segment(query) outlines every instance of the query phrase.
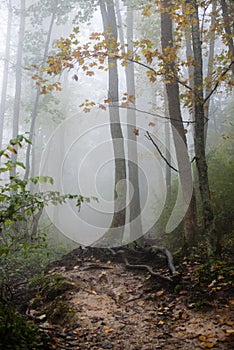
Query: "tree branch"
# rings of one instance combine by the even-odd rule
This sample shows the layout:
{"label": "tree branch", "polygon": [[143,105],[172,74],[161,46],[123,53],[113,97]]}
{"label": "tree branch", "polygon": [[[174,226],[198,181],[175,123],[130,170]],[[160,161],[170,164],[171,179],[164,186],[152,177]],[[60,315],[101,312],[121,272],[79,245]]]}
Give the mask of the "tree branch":
{"label": "tree branch", "polygon": [[224,77],[231,68],[234,63],[234,61],[232,61],[229,65],[219,77],[217,80],[217,81],[214,87],[210,92],[204,100],[203,102],[203,106],[206,102],[212,95],[217,89],[221,82],[222,82],[222,78],[220,82],[220,78]]}
{"label": "tree branch", "polygon": [[148,135],[145,135],[147,139],[148,138],[151,141],[159,153],[162,158],[170,168],[177,172],[179,172],[179,170],[173,167],[168,161],[162,153],[158,146],[157,145],[148,131],[145,133]]}

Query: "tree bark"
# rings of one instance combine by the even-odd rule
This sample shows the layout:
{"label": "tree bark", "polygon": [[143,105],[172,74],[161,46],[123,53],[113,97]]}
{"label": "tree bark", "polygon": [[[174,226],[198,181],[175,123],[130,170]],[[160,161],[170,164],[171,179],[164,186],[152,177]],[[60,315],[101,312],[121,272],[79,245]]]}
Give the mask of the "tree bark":
{"label": "tree bark", "polygon": [[[20,106],[22,78],[22,63],[23,49],[23,45],[25,29],[25,17],[26,13],[25,4],[25,0],[21,0],[20,15],[20,22],[19,31],[18,42],[17,51],[16,72],[16,77],[15,94],[14,98],[13,117],[13,126],[12,137],[15,138],[19,133],[19,126],[20,110]],[[17,160],[17,154],[12,154],[12,162],[16,162]],[[11,172],[11,176],[15,176],[16,174],[16,170],[14,167]]]}
{"label": "tree bark", "polygon": [[[111,102],[109,104],[109,108],[110,128],[113,145],[115,168],[114,211],[110,230],[106,232],[99,242],[106,241],[116,245],[121,245],[123,239],[126,216],[126,168],[123,135],[121,125],[118,104],[119,100],[118,81],[118,71],[116,58],[108,57],[108,64],[109,70],[108,83],[109,89],[108,94],[108,98]],[[117,29],[115,13],[113,0],[100,0],[100,7],[102,18],[104,31],[106,34],[106,40],[108,40],[108,31],[113,39],[117,41]],[[114,237],[112,236],[114,231]]]}
{"label": "tree bark", "polygon": [[[215,38],[215,14],[217,3],[216,5],[216,0],[214,0],[212,4],[212,11],[211,18],[210,31],[211,31],[209,43],[209,51],[208,62],[207,77],[210,82],[212,79],[212,75],[214,64],[214,58]],[[208,98],[205,104],[205,110],[204,108],[205,116],[205,131],[204,129],[205,135],[205,143],[206,145],[208,129],[209,114],[210,102],[211,98]],[[206,88],[205,93],[205,99],[209,96],[210,96],[212,88],[211,89],[211,86]]]}
{"label": "tree bark", "polygon": [[[231,11],[228,10],[227,0],[221,0],[221,5],[224,23],[224,28],[227,35],[230,58],[233,63],[234,57],[234,46],[233,39],[232,35],[234,31],[234,28],[231,27],[231,21],[233,21],[234,11],[234,6],[233,1],[230,1],[230,7]],[[231,68],[232,68],[232,73],[234,76],[234,63]],[[229,16],[229,12],[231,12],[231,16]]]}
{"label": "tree bark", "polygon": [[[43,66],[45,65],[48,54],[52,31],[54,24],[56,16],[57,10],[58,0],[56,0],[54,6],[53,12],[51,18],[49,28],[47,35],[42,63],[42,67]],[[36,95],[34,103],[33,110],[31,116],[31,123],[29,137],[28,137],[31,143],[33,143],[35,125],[37,116],[38,108],[40,97],[40,89],[39,85],[36,89]],[[24,179],[28,179],[30,171],[30,160],[31,148],[32,146],[29,142],[27,146],[26,157],[26,168],[25,172]]]}
{"label": "tree bark", "polygon": [[191,16],[192,28],[192,39],[194,58],[196,63],[194,67],[194,99],[195,121],[195,137],[194,141],[195,147],[196,164],[198,173],[199,186],[202,204],[202,213],[204,224],[204,229],[207,245],[207,250],[209,255],[213,255],[217,248],[217,237],[215,229],[214,217],[210,194],[205,148],[205,136],[204,132],[205,124],[204,99],[202,85],[203,87],[203,68],[199,21],[197,4],[195,0],[193,0],[192,3],[194,11]]}
{"label": "tree bark", "polygon": [[0,114],[0,150],[2,147],[3,137],[4,119],[5,115],[6,99],[7,95],[8,77],[9,66],[10,52],[11,32],[12,28],[12,7],[11,0],[9,0],[8,3],[8,12],[7,29],[6,42],[5,47],[4,62],[3,79],[1,95]]}
{"label": "tree bark", "polygon": [[[141,212],[140,201],[139,182],[138,171],[138,165],[137,142],[137,137],[134,131],[136,128],[136,122],[135,101],[133,103],[133,109],[127,109],[127,115],[128,147],[128,161],[129,177],[129,181],[133,188],[132,199],[129,205],[130,213],[130,241],[134,241],[136,238],[140,238],[142,234]],[[125,69],[127,92],[128,96],[135,96],[135,83],[134,64],[133,62],[129,62]],[[128,50],[133,51],[133,10],[128,0],[127,3],[127,40]],[[132,191],[129,188],[129,194],[130,196]]]}
{"label": "tree bark", "polygon": [[[168,99],[168,105],[169,115],[171,120],[172,130],[179,172],[180,181],[182,190],[184,207],[187,208],[184,218],[185,246],[192,247],[195,243],[197,231],[196,214],[196,204],[194,190],[191,199],[191,189],[190,189],[192,178],[191,164],[190,163],[187,147],[187,143],[180,109],[179,88],[178,82],[173,78],[167,76],[165,85]],[[161,43],[163,52],[165,52],[168,47],[173,47],[173,36],[172,19],[169,11],[171,4],[171,0],[163,0],[163,7],[161,11]],[[166,63],[166,70],[172,70],[176,75],[175,68],[175,62]],[[181,147],[180,138],[183,142],[184,147]]]}

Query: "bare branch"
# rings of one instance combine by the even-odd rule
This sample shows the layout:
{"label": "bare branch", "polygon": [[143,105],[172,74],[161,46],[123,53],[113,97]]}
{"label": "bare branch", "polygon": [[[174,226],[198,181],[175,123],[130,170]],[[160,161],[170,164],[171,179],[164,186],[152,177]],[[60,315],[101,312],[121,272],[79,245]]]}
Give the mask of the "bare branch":
{"label": "bare branch", "polygon": [[[134,110],[138,112],[139,112],[156,117],[158,118],[170,120],[173,120],[179,123],[180,121],[176,120],[178,119],[172,118],[158,114],[151,112],[143,110],[140,109],[135,107],[123,106],[119,105],[118,108],[122,108],[127,109]],[[181,123],[186,124],[192,124],[196,123],[196,121],[186,120],[182,121],[181,122]]]}
{"label": "bare branch", "polygon": [[148,135],[145,135],[147,139],[148,138],[151,141],[156,148],[162,158],[170,168],[177,172],[179,172],[178,169],[174,168],[168,161],[162,153],[158,146],[157,145],[148,131],[145,133]]}

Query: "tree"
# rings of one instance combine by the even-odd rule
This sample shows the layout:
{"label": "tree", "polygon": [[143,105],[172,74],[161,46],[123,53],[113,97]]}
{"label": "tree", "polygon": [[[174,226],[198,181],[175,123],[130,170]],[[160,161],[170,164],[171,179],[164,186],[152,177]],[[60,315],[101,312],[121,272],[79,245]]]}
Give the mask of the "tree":
{"label": "tree", "polygon": [[[36,95],[34,104],[31,116],[31,123],[29,137],[30,142],[27,147],[26,155],[26,159],[25,164],[26,162],[26,169],[24,177],[26,179],[28,179],[30,171],[30,161],[31,143],[32,145],[34,131],[38,108],[40,96],[40,88],[41,87],[37,86],[36,91]],[[42,66],[44,66],[48,56],[49,47],[52,33],[52,31],[56,17],[57,12],[58,0],[55,0],[52,7],[52,13],[46,40],[45,44],[44,53],[42,61]]]}
{"label": "tree", "polygon": [[[19,32],[17,49],[16,70],[16,78],[15,93],[14,102],[13,117],[13,121],[12,138],[16,138],[19,133],[19,127],[20,109],[20,105],[21,91],[22,85],[21,87],[22,77],[22,65],[23,49],[23,45],[25,30],[25,19],[26,13],[25,0],[21,0],[20,5],[20,17]],[[17,159],[17,154],[13,153],[12,157],[12,161],[15,162]],[[16,176],[15,169],[13,167],[12,172],[12,176]]]}
{"label": "tree", "polygon": [[[223,21],[224,27],[226,34],[226,39],[228,44],[229,52],[229,56],[232,63],[234,59],[234,53],[233,34],[233,25],[232,20],[233,22],[234,6],[233,1],[231,1],[221,0],[221,5],[223,17]],[[234,76],[234,64],[232,64],[231,70],[232,68],[232,73]],[[228,14],[231,13],[232,15],[232,17]]]}
{"label": "tree", "polygon": [[192,43],[195,62],[194,69],[193,83],[194,85],[194,103],[195,125],[195,131],[194,138],[196,162],[199,182],[199,186],[202,203],[202,210],[205,234],[207,244],[208,254],[213,255],[217,248],[217,234],[215,228],[215,224],[213,210],[211,200],[208,176],[205,146],[205,126],[206,120],[204,108],[203,85],[203,68],[202,53],[200,35],[200,30],[198,10],[198,6],[195,0],[192,3],[193,10],[191,15],[192,29]]}
{"label": "tree", "polygon": [[[101,240],[110,240],[110,243],[120,245],[123,239],[124,229],[126,217],[126,169],[124,145],[118,106],[119,99],[118,82],[118,74],[117,59],[111,55],[111,49],[108,58],[108,86],[109,90],[108,92],[109,106],[110,128],[112,138],[114,155],[115,168],[114,203],[114,209],[112,221],[109,232],[107,232]],[[111,45],[109,46],[117,44],[117,27],[113,0],[100,0],[100,7],[105,35],[105,40]]]}
{"label": "tree", "polygon": [[[129,173],[129,181],[132,187],[132,190],[129,189],[129,198],[132,198],[129,205],[130,240],[133,241],[137,238],[141,237],[142,233],[141,211],[140,200],[139,180],[137,147],[136,122],[135,99],[136,99],[135,84],[135,80],[134,63],[130,62],[125,68],[126,86],[126,91],[127,95],[132,97],[131,108],[127,109],[128,155],[128,159],[127,161]],[[134,10],[130,0],[127,0],[126,6],[127,12],[127,21],[126,25],[127,29],[126,38],[126,43],[129,51],[133,52],[134,45],[133,36],[133,12]],[[119,1],[116,1],[116,7],[118,22],[120,41],[122,53],[125,54],[125,47],[123,25],[119,5]]]}
{"label": "tree", "polygon": [[[172,126],[173,137],[174,141],[178,166],[183,198],[183,204],[185,208],[184,226],[185,234],[185,242],[190,248],[194,245],[197,233],[196,214],[196,204],[194,191],[191,197],[191,189],[192,175],[190,162],[187,147],[187,142],[180,109],[179,86],[175,78],[177,76],[175,60],[173,54],[174,47],[173,40],[172,19],[170,14],[171,0],[163,0],[163,7],[161,11],[161,39],[163,54],[165,57],[165,81],[168,103],[169,114]],[[178,139],[178,135],[182,139],[185,147],[181,148],[181,145]],[[166,57],[169,52],[172,52],[172,59]]]}
{"label": "tree", "polygon": [[[102,33],[93,32],[90,37],[91,42],[81,45],[73,35],[68,39],[62,39],[59,43],[60,52],[51,59],[46,69],[49,75],[59,74],[63,68],[74,66],[74,60],[90,76],[94,75],[93,68],[104,69],[103,61],[119,60],[123,66],[134,63],[146,69],[149,80],[153,83],[162,77],[166,84],[168,97],[170,119],[175,131],[177,130],[179,136],[176,140],[176,134],[173,130],[175,146],[179,140],[183,140],[183,157],[178,152],[178,147],[176,146],[177,157],[184,202],[190,209],[188,194],[188,184],[191,179],[191,167],[186,146],[186,139],[183,124],[195,125],[194,137],[195,149],[195,157],[197,168],[202,207],[202,217],[204,224],[203,231],[207,241],[207,250],[209,255],[214,254],[217,238],[215,234],[214,219],[210,196],[205,147],[205,129],[206,119],[204,107],[208,100],[225,82],[227,86],[233,87],[233,83],[230,71],[234,62],[225,52],[227,45],[227,35],[222,36],[222,53],[215,61],[220,63],[212,74],[212,81],[203,78],[202,55],[202,50],[200,34],[203,29],[202,25],[205,12],[210,5],[210,1],[199,3],[195,2],[177,2],[172,4],[169,0],[165,0],[165,2],[157,1],[153,4],[147,4],[142,13],[147,17],[156,12],[160,13],[163,21],[162,26],[162,44],[163,52],[156,47],[151,40],[144,38],[134,43],[134,51],[121,52],[121,44],[117,42],[115,36],[109,37],[105,34],[104,39]],[[182,52],[184,27],[191,25],[193,55],[184,59],[184,52]],[[182,107],[194,112],[194,121],[182,119],[179,102],[183,103]],[[191,71],[193,75],[192,84],[188,84],[187,76],[182,74],[188,66],[192,66]],[[83,105],[87,112],[94,103],[86,101]],[[112,99],[108,99],[106,103],[100,103],[99,107],[105,109]],[[211,86],[208,96],[204,97],[204,90]],[[46,90],[46,79],[42,84],[42,90]],[[195,236],[188,230],[191,240]],[[199,17],[199,11],[204,12],[202,18]],[[192,209],[185,215],[193,215]],[[191,220],[187,220],[192,230]],[[174,27],[172,31],[172,18],[174,22]],[[76,45],[76,49],[72,49],[72,44]],[[224,29],[218,27],[219,33]],[[162,8],[163,3],[167,9]]]}
{"label": "tree", "polygon": [[10,54],[11,33],[12,29],[12,7],[11,0],[9,0],[7,4],[8,12],[7,29],[6,42],[5,46],[4,63],[3,77],[2,88],[1,96],[0,113],[0,149],[2,148],[3,130],[4,126],[4,122],[5,110],[7,93],[8,79],[9,64]]}

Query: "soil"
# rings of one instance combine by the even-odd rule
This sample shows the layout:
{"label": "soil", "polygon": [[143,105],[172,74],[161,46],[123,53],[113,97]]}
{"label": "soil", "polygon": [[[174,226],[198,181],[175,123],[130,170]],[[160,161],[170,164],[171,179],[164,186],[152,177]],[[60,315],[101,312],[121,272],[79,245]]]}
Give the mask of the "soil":
{"label": "soil", "polygon": [[[152,350],[156,349],[171,350],[205,349],[230,350],[234,348],[234,317],[233,313],[234,305],[233,290],[229,284],[227,288],[210,287],[205,293],[215,293],[212,298],[205,298],[206,303],[193,302],[194,266],[190,266],[186,263],[181,264],[178,268],[180,275],[179,279],[171,283],[151,275],[147,271],[135,269],[128,269],[120,258],[109,255],[103,257],[103,253],[96,253],[91,250],[86,255],[75,250],[59,261],[48,266],[46,276],[51,278],[60,276],[66,284],[67,288],[58,289],[52,299],[47,297],[47,287],[39,284],[37,291],[29,303],[27,314],[49,338],[48,343],[55,349],[66,349],[99,350],[103,349],[124,350]],[[140,251],[138,254],[130,256],[131,263],[137,263],[137,256],[146,264],[150,263],[154,270],[165,276],[170,276],[165,258],[160,255],[143,257]]]}

